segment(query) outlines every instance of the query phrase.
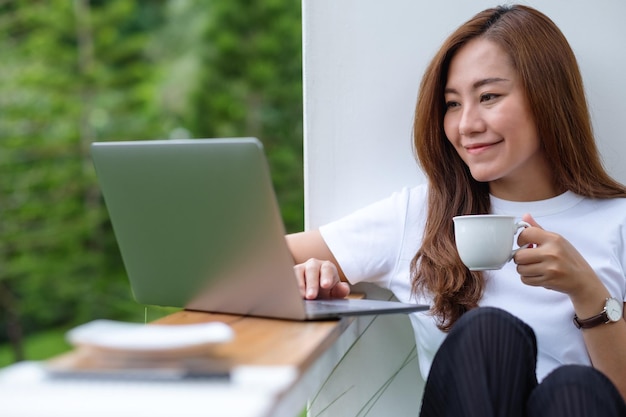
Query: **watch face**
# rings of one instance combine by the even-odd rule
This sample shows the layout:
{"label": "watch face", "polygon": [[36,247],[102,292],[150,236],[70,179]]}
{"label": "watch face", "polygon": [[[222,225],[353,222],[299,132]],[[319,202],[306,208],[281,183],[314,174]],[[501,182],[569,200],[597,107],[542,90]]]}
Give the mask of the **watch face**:
{"label": "watch face", "polygon": [[613,298],[609,298],[606,303],[606,312],[608,317],[610,321],[614,322],[619,321],[622,317],[623,304],[619,301]]}

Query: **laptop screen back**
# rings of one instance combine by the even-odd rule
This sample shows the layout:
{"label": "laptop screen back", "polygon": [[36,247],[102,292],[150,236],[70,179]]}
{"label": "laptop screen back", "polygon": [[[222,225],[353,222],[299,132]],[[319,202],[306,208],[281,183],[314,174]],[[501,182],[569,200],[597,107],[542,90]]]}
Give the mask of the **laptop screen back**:
{"label": "laptop screen back", "polygon": [[142,304],[182,307],[207,311],[303,319],[303,304],[293,274],[292,259],[284,241],[284,229],[261,143],[254,138],[115,142],[97,142],[92,145],[92,155],[106,204],[135,299]]}

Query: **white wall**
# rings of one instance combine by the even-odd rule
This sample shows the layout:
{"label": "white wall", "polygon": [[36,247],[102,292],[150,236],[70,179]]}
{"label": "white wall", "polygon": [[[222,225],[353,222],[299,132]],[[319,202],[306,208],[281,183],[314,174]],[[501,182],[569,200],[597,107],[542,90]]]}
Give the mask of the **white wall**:
{"label": "white wall", "polygon": [[[307,228],[315,227],[387,195],[403,186],[423,182],[424,178],[414,161],[411,148],[412,118],[418,86],[427,63],[446,36],[460,24],[481,10],[499,4],[493,1],[475,0],[303,0],[304,39],[305,151],[305,212]],[[578,57],[585,81],[599,144],[608,170],[622,182],[626,182],[626,128],[626,24],[626,0],[538,0],[520,2],[533,6],[550,16],[565,33]]]}

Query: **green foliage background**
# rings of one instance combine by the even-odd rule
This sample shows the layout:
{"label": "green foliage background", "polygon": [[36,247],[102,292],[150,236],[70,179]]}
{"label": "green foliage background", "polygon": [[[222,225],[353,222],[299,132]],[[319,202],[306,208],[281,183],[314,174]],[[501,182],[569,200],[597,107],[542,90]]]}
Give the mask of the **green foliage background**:
{"label": "green foliage background", "polygon": [[98,318],[144,321],[144,308],[132,301],[126,277],[99,190],[88,151],[91,141],[250,136],[261,138],[268,155],[281,208],[288,231],[302,230],[302,155],[301,6],[299,1],[267,0],[157,0],[147,1],[105,0],[0,1],[0,326],[0,366],[16,360],[39,358],[47,353],[32,354],[26,340],[42,340],[37,335],[61,332],[77,324]]}

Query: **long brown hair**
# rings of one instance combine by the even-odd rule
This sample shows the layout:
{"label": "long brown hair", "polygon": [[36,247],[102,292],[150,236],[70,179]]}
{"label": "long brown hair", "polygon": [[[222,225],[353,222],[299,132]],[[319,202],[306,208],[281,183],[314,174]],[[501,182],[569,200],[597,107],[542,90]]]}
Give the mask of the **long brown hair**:
{"label": "long brown hair", "polygon": [[488,9],[476,15],[449,36],[431,62],[422,79],[415,112],[413,131],[414,149],[418,160],[429,181],[428,213],[422,246],[411,262],[411,271],[413,292],[423,291],[433,296],[433,313],[438,319],[438,327],[447,331],[464,312],[477,306],[483,292],[484,284],[482,273],[469,271],[462,263],[455,248],[452,216],[467,214],[485,214],[490,212],[489,185],[473,179],[469,170],[445,136],[443,121],[445,111],[444,92],[450,62],[456,52],[471,40],[480,37],[493,41],[506,51],[520,77],[547,159],[555,162],[552,168],[556,189],[570,190],[580,195],[595,198],[626,197],[626,188],[608,175],[603,167],[594,139],[582,79],[575,56],[565,37],[554,23],[546,16],[534,9],[519,4]]}

